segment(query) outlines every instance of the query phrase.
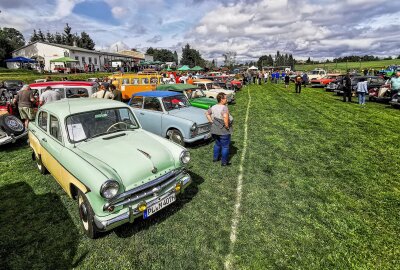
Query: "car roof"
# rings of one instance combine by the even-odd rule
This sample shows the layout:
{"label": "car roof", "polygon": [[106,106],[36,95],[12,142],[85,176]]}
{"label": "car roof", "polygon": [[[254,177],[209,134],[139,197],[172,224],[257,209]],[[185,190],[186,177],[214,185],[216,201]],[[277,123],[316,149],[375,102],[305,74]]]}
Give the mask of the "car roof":
{"label": "car roof", "polygon": [[132,97],[136,96],[151,97],[167,97],[179,95],[178,93],[169,91],[148,91],[144,92],[139,92],[132,95]]}
{"label": "car roof", "polygon": [[48,111],[51,113],[53,113],[61,119],[62,119],[70,115],[89,111],[93,111],[101,109],[107,109],[119,107],[130,107],[125,104],[121,102],[113,100],[108,99],[88,98],[77,98],[75,99],[64,99],[57,101],[52,102],[44,105],[41,109]]}
{"label": "car roof", "polygon": [[194,85],[190,84],[164,84],[162,85],[157,85],[156,91],[157,90],[176,91],[178,91],[183,92],[184,90],[193,89],[198,89],[198,87]]}
{"label": "car roof", "polygon": [[29,85],[32,88],[38,87],[57,86],[63,85],[64,86],[92,86],[96,84],[94,82],[82,81],[50,81],[48,82],[43,82],[33,83]]}

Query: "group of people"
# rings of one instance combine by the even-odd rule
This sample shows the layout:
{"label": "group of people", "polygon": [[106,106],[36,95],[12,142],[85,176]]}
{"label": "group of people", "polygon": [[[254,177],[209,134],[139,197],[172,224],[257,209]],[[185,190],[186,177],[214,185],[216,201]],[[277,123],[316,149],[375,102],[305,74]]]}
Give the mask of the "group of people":
{"label": "group of people", "polygon": [[107,78],[105,78],[100,82],[98,82],[99,86],[99,90],[97,92],[93,93],[91,97],[94,98],[113,99],[113,100],[122,101],[122,94],[120,90],[112,83],[112,81]]}
{"label": "group of people", "polygon": [[[368,93],[368,83],[366,79],[362,77],[355,87],[358,98],[358,102],[361,106],[365,106],[366,100],[366,96]],[[343,79],[343,102],[351,102],[352,96],[352,87],[353,87],[350,75],[350,72],[347,72]],[[396,94],[400,91],[400,72],[396,72],[394,78],[393,76],[390,80],[390,87],[389,91],[391,91],[391,96],[392,96]]]}
{"label": "group of people", "polygon": [[[33,108],[37,101],[34,96],[33,92],[28,85],[23,85],[20,91],[18,91],[13,101],[13,102],[18,108],[19,113],[21,118],[24,122],[25,128],[28,128],[29,121],[31,121],[34,119],[35,115]],[[40,94],[38,102],[39,106],[43,106],[45,104],[56,101],[61,99],[61,95],[58,91],[53,89],[51,86],[47,86],[44,91]]]}

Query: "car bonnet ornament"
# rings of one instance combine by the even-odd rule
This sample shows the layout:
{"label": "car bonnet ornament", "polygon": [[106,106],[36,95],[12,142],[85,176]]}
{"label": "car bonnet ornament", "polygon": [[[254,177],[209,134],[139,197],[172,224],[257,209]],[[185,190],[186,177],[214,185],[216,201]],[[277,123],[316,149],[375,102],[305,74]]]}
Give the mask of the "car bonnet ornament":
{"label": "car bonnet ornament", "polygon": [[154,174],[158,172],[158,170],[155,166],[152,160],[151,159],[151,155],[148,153],[142,150],[138,149],[137,150],[145,156],[151,161],[153,168],[151,172]]}

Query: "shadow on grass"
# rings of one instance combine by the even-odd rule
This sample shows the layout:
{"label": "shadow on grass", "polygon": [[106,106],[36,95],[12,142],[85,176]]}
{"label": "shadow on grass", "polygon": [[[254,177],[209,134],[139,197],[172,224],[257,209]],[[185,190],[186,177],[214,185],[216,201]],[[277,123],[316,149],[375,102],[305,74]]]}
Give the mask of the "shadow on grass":
{"label": "shadow on grass", "polygon": [[0,230],[0,258],[3,269],[69,269],[75,267],[73,260],[77,249],[79,234],[67,211],[57,195],[52,193],[48,193],[43,195],[36,195],[30,186],[26,183],[22,182],[18,182],[0,187],[0,209],[1,213]]}
{"label": "shadow on grass", "polygon": [[22,138],[21,138],[16,141],[15,143],[11,143],[5,144],[1,146],[0,145],[0,150],[3,152],[10,152],[23,148],[30,146],[29,145],[27,142],[28,138],[27,136]]}
{"label": "shadow on grass", "polygon": [[132,224],[128,223],[121,226],[113,230],[117,236],[122,238],[126,238],[130,237],[143,230],[147,230],[154,225],[162,222],[182,209],[185,204],[190,202],[194,198],[198,192],[199,188],[198,187],[205,181],[202,177],[193,172],[189,172],[192,178],[192,183],[187,187],[183,193],[179,194],[176,201],[171,205],[160,211],[147,219],[137,218]]}

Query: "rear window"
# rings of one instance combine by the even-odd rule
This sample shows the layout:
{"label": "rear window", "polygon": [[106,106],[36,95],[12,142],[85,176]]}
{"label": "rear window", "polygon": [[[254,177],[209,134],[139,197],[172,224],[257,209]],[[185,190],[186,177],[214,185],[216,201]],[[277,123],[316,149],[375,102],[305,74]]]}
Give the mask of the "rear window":
{"label": "rear window", "polygon": [[136,96],[131,99],[130,106],[134,108],[142,108],[143,104],[143,97],[139,96]]}
{"label": "rear window", "polygon": [[90,97],[87,89],[86,88],[82,88],[76,87],[78,88],[67,88],[66,91],[66,97],[69,98]]}

